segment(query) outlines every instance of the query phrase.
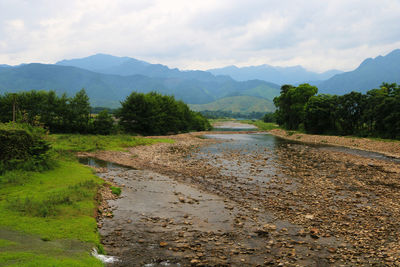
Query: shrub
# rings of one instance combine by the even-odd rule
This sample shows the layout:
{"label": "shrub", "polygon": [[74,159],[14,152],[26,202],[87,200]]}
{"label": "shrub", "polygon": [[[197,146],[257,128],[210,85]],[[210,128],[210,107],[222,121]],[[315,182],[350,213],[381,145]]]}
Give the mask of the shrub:
{"label": "shrub", "polygon": [[19,169],[30,170],[40,170],[49,169],[51,166],[50,154],[49,153],[50,147],[49,143],[42,138],[45,133],[44,129],[24,124],[6,123],[8,124],[0,124],[0,174],[7,170]]}
{"label": "shrub", "polygon": [[119,196],[121,193],[121,188],[112,186],[109,188],[111,188],[111,192],[115,195]]}

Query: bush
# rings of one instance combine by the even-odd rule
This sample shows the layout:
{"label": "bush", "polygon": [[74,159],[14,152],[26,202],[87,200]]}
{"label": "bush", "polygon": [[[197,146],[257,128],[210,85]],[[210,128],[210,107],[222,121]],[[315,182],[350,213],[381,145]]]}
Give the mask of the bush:
{"label": "bush", "polygon": [[0,124],[0,174],[7,170],[19,169],[30,170],[42,170],[51,168],[49,151],[51,145],[42,138],[46,131],[44,129],[24,124],[6,123],[8,124]]}
{"label": "bush", "polygon": [[114,195],[119,196],[121,193],[121,188],[117,187],[111,186],[111,191]]}

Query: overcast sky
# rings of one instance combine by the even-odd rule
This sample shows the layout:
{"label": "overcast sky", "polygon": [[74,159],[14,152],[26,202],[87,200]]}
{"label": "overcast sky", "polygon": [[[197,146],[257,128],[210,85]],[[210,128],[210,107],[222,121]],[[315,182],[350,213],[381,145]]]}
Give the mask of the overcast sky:
{"label": "overcast sky", "polygon": [[25,0],[0,0],[0,64],[19,64],[25,62],[54,63],[59,60],[89,56],[98,53],[105,53],[120,56],[126,56],[183,69],[205,69],[233,65],[241,66],[267,64],[282,66],[301,65],[311,70],[320,71],[331,69],[351,70],[357,67],[364,58],[387,54],[400,46],[400,0],[222,0],[143,0],[139,1],[117,0]]}

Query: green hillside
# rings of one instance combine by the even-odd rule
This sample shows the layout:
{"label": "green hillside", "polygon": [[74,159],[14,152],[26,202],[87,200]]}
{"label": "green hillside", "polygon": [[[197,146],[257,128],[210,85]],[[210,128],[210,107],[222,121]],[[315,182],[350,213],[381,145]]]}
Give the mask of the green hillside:
{"label": "green hillside", "polygon": [[85,88],[93,106],[104,106],[114,108],[118,107],[120,102],[133,91],[146,93],[152,91],[167,95],[174,95],[176,99],[192,104],[202,104],[211,102],[228,96],[249,95],[273,97],[279,95],[279,86],[264,81],[256,80],[240,82],[234,80],[228,77],[216,77],[209,74],[211,78],[207,80],[180,78],[171,78],[149,77],[141,75],[134,75],[124,76],[98,73],[75,67],[57,65],[35,64],[28,64],[17,67],[4,67],[0,68],[0,93],[26,91],[34,89],[37,90],[53,90],[60,95],[64,93],[71,96],[83,88]]}
{"label": "green hillside", "polygon": [[211,111],[230,111],[236,113],[240,113],[247,114],[253,112],[271,112],[275,110],[274,104],[270,100],[262,98],[251,96],[234,96],[232,97],[226,97],[210,103],[206,104],[196,104],[190,105],[191,109],[198,111],[208,110]]}

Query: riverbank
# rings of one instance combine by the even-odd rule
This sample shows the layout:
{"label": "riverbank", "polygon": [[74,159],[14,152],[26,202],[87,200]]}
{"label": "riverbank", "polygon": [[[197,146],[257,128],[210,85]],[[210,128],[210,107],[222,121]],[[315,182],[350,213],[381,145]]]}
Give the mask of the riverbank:
{"label": "riverbank", "polygon": [[95,175],[91,169],[79,163],[73,153],[80,151],[89,151],[108,150],[125,151],[126,147],[143,146],[163,142],[173,142],[173,140],[164,138],[154,139],[124,135],[112,135],[108,136],[69,134],[54,134],[44,137],[52,146],[51,156],[53,168],[42,172],[34,171],[15,170],[6,172],[0,175],[0,266],[104,266],[101,261],[92,256],[92,250],[96,249],[100,254],[104,252],[100,242],[100,236],[97,229],[96,215],[102,212],[97,206],[104,203],[100,196],[110,199],[114,197],[110,185]]}
{"label": "riverbank", "polygon": [[318,135],[314,135],[301,133],[279,129],[273,129],[267,132],[271,134],[288,140],[298,141],[303,143],[316,144],[339,146],[368,151],[376,152],[381,153],[390,157],[400,158],[400,141],[392,140],[385,140],[381,139],[379,140],[367,138],[350,137],[338,136]]}
{"label": "riverbank", "polygon": [[[140,146],[119,152],[111,151],[85,153],[81,156],[90,156],[132,167],[137,170],[104,170],[103,179],[109,180],[122,188],[121,198],[109,202],[112,215],[101,218],[99,222],[106,251],[120,259],[116,266],[129,266],[134,262],[140,265],[161,266],[168,264],[172,266],[252,266],[265,264],[291,266],[352,265],[400,265],[399,231],[400,207],[397,201],[400,197],[400,169],[398,164],[335,151],[324,150],[319,147],[287,143],[270,135],[237,133],[232,135],[213,135],[214,139],[199,138],[201,133],[170,136],[175,142]],[[271,142],[267,147],[263,145],[264,140]]]}
{"label": "riverbank", "polygon": [[92,248],[101,249],[100,238],[96,229],[96,223],[93,214],[97,206],[95,200],[98,188],[102,185],[103,181],[94,175],[90,169],[71,159],[59,159],[56,167],[52,170],[41,172],[33,172],[15,171],[6,173],[0,177],[0,266],[102,266],[102,263],[91,255]]}

